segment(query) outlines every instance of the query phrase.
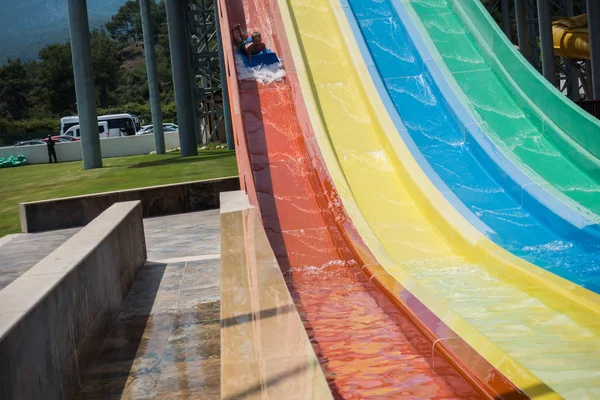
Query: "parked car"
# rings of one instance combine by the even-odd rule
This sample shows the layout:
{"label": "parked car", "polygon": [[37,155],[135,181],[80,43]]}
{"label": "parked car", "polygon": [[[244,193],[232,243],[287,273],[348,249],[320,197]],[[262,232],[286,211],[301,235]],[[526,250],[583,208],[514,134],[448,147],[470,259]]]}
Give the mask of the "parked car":
{"label": "parked car", "polygon": [[[81,139],[79,138],[67,135],[55,135],[57,136],[52,136],[52,139],[56,142],[65,142],[80,141]],[[42,141],[47,142],[48,139],[47,138],[43,138]]]}
{"label": "parked car", "polygon": [[[179,127],[175,124],[170,123],[166,123],[164,124],[163,125],[163,132],[177,132]],[[150,134],[153,133],[153,125],[147,125],[142,127],[142,129],[137,132],[136,135]]]}
{"label": "parked car", "polygon": [[141,129],[136,132],[136,135],[141,135],[147,133],[148,130],[153,128],[153,125],[145,125],[141,127]]}
{"label": "parked car", "polygon": [[14,147],[32,146],[35,145],[46,145],[46,143],[44,141],[40,140],[30,140],[26,141],[23,141],[15,144]]}

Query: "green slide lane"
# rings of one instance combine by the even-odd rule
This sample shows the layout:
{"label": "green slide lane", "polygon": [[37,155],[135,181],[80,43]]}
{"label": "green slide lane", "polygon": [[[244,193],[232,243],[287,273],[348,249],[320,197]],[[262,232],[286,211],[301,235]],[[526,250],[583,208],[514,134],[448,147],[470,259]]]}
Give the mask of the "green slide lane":
{"label": "green slide lane", "polygon": [[[600,162],[593,154],[600,139],[599,125],[593,119],[556,96],[560,96],[533,68],[523,65],[524,59],[505,43],[497,26],[489,26],[494,22],[487,16],[482,15],[485,11],[477,0],[410,0],[413,9],[427,31],[448,69],[466,96],[467,106],[483,129],[497,146],[535,181],[582,213],[589,210],[596,214],[588,217],[600,220]],[[560,195],[561,191],[576,203]]]}

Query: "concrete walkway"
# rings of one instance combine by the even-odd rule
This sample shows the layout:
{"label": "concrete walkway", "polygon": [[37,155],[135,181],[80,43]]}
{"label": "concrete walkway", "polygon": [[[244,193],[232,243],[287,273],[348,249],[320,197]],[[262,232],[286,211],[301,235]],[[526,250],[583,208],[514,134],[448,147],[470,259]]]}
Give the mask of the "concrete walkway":
{"label": "concrete walkway", "polygon": [[89,400],[102,399],[220,399],[220,243],[219,210],[209,211],[148,219],[144,221],[148,250],[149,261],[142,269],[127,299],[125,308],[111,331],[99,346],[98,356],[82,382],[82,387],[76,398]]}
{"label": "concrete walkway", "polygon": [[[219,257],[220,250],[219,209],[200,212],[145,219],[144,224],[149,261],[164,260],[172,262]],[[77,232],[79,228],[68,229],[39,233],[10,235],[0,239],[0,290],[16,279],[48,255]]]}
{"label": "concrete walkway", "polygon": [[0,239],[0,290],[16,279],[48,255],[72,236],[79,231],[79,228],[31,234],[22,234],[10,235]]}
{"label": "concrete walkway", "polygon": [[[82,387],[76,398],[89,400],[122,399],[220,399],[220,237],[219,210],[208,211],[146,219],[144,224],[149,260],[141,270],[128,296],[125,307],[114,326],[102,343],[98,343],[98,354],[81,383]],[[37,263],[80,229],[10,236],[0,242],[0,290]]]}

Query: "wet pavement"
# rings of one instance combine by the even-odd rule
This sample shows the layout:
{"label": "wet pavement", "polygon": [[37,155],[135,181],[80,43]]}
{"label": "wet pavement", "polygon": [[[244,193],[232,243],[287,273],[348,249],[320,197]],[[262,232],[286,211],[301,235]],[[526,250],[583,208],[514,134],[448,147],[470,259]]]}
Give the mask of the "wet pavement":
{"label": "wet pavement", "polygon": [[[75,398],[93,400],[132,399],[219,399],[220,395],[220,239],[219,209],[200,212],[145,219],[144,224],[149,260],[141,270],[127,298],[125,307],[111,330],[99,345],[97,357],[81,380],[82,387]],[[29,269],[79,230],[69,230],[11,236],[0,243],[0,289]]]}
{"label": "wet pavement", "polygon": [[75,399],[216,399],[220,398],[220,308],[219,304],[220,280],[220,263],[218,259],[193,262],[173,263],[148,263],[140,272],[127,300],[125,308],[119,317],[114,327],[99,346],[98,358],[82,380],[82,387]]}
{"label": "wet pavement", "polygon": [[38,233],[10,235],[4,238],[0,238],[0,290],[5,287],[47,256],[77,232],[79,228],[70,229]]}
{"label": "wet pavement", "polygon": [[220,230],[218,209],[202,212],[154,218],[144,220],[149,262],[141,269],[127,299],[125,307],[114,326],[99,347],[98,357],[82,379],[82,388],[75,398],[88,400],[123,399],[220,399]]}
{"label": "wet pavement", "polygon": [[[219,258],[220,248],[219,209],[199,212],[144,219],[144,223],[148,255],[148,260],[185,261],[196,259]],[[0,290],[16,279],[48,255],[72,236],[81,228],[68,229],[38,233],[10,235],[0,239]]]}

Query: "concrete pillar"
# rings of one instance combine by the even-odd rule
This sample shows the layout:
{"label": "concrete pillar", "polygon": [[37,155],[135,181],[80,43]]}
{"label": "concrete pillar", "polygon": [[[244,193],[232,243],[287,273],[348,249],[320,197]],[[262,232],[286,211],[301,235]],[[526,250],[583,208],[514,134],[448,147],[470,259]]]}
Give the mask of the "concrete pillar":
{"label": "concrete pillar", "polygon": [[187,35],[187,5],[186,0],[166,0],[166,4],[168,25],[171,59],[178,123],[181,148],[181,153],[183,157],[197,155],[197,144],[195,128],[196,124],[195,117],[195,104],[192,102],[194,98],[195,83],[191,78],[190,64],[191,62],[191,52]]}
{"label": "concrete pillar", "polygon": [[156,61],[155,47],[153,35],[153,30],[149,0],[140,0],[140,5],[145,54],[147,74],[149,90],[155,148],[157,154],[165,154],[165,142],[163,129],[163,125],[158,76]]}
{"label": "concrete pillar", "polygon": [[600,100],[600,0],[587,0],[588,25],[590,41],[590,52],[592,89],[593,95],[595,100]]}
{"label": "concrete pillar", "polygon": [[527,0],[516,0],[515,7],[516,20],[518,39],[518,43],[521,54],[531,63],[531,51],[528,39],[527,9]]}
{"label": "concrete pillar", "polygon": [[68,0],[69,27],[71,43],[74,77],[82,147],[83,165],[86,170],[102,167],[102,161],[96,103],[96,92],[94,79],[90,41],[89,25],[86,0]]}
{"label": "concrete pillar", "polygon": [[538,18],[542,57],[542,68],[544,77],[553,85],[557,86],[555,67],[555,62],[552,31],[552,22],[550,8],[550,0],[537,0]]}
{"label": "concrete pillar", "polygon": [[218,5],[218,1],[215,0],[214,4],[216,23],[218,46],[218,50],[220,69],[220,74],[222,95],[223,113],[227,146],[229,150],[235,150],[235,145],[232,124],[227,79],[227,74],[224,57],[223,45],[220,27],[220,22]]}
{"label": "concrete pillar", "polygon": [[504,33],[509,38],[507,39],[512,40],[512,36],[510,22],[510,5],[509,0],[501,0],[502,23]]}

